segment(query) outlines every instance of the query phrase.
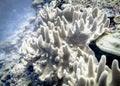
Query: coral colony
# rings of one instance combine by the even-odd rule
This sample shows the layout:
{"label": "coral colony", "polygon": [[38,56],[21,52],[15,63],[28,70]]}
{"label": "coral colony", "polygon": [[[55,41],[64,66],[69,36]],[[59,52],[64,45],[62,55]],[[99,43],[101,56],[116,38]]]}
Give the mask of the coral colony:
{"label": "coral colony", "polygon": [[[112,31],[108,26],[109,26],[109,19],[107,18],[107,14],[98,8],[86,8],[81,5],[77,4],[69,5],[64,5],[64,9],[55,8],[55,1],[52,1],[50,5],[44,5],[43,8],[38,11],[36,19],[40,18],[41,22],[40,26],[39,27],[38,26],[36,31],[30,32],[31,33],[35,35],[28,35],[24,37],[23,42],[20,48],[20,53],[24,55],[24,59],[21,59],[22,63],[21,69],[17,70],[17,73],[22,73],[28,66],[32,65],[33,67],[33,71],[39,75],[39,80],[44,82],[45,81],[50,81],[61,80],[62,78],[61,85],[64,86],[119,86],[120,84],[120,70],[118,66],[118,61],[116,60],[115,59],[112,63],[111,70],[106,64],[106,56],[104,55],[101,56],[101,60],[98,62],[95,56],[93,51],[88,46],[91,41],[96,39],[103,34]],[[113,32],[113,36],[108,37],[107,35],[102,37],[104,38],[99,42],[98,43],[98,47],[101,43],[104,43],[100,47],[104,50],[115,53],[120,56],[119,50],[120,51],[119,49],[115,49],[117,51],[113,51],[114,49],[116,47],[113,47],[113,50],[105,49],[108,47],[104,46],[108,44],[111,46],[113,44],[117,46],[116,43],[118,43],[117,38],[115,40],[114,34],[115,36],[118,32],[114,33]],[[115,43],[111,40],[112,37],[115,41]],[[56,86],[57,82],[58,81],[53,85]]]}
{"label": "coral colony", "polygon": [[[99,37],[96,43],[98,47],[102,50],[115,55],[118,56],[120,56],[120,51],[119,53],[120,49],[120,31],[118,30],[113,31],[106,32],[100,37]],[[106,41],[107,40],[109,41]]]}

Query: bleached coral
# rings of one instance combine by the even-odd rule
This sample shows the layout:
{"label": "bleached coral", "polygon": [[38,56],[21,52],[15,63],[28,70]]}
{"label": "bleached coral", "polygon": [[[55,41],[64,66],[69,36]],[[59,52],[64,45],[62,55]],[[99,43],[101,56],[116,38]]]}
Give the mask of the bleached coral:
{"label": "bleached coral", "polygon": [[37,5],[43,2],[43,0],[35,0],[31,3],[34,5]]}
{"label": "bleached coral", "polygon": [[[105,29],[103,29],[103,27],[107,27],[109,24],[109,20],[107,20],[107,18],[106,14],[102,14],[96,7],[93,12],[92,9],[93,8],[85,9],[84,9],[80,6],[75,6],[71,7],[66,7],[63,11],[58,8],[54,9],[54,7],[45,7],[45,9],[40,10],[39,14],[37,15],[40,15],[42,19],[44,24],[46,23],[50,28],[54,28],[52,27],[56,26],[54,27],[58,28],[59,32],[61,31],[59,29],[64,28],[62,29],[66,28],[66,30],[64,34],[68,34],[68,32],[70,32],[67,38],[68,42],[70,42],[70,40],[75,43],[76,42],[77,44],[80,40],[81,41],[80,43],[84,44],[88,42],[88,44],[90,40],[93,39],[97,38],[99,35],[103,33]],[[59,35],[63,35],[63,33],[60,33],[61,34]],[[85,38],[81,39],[80,38],[84,37]],[[77,34],[80,33],[82,34]],[[54,26],[53,24],[54,22]],[[80,37],[81,35],[82,37]],[[74,41],[73,39],[74,37]],[[67,29],[68,28],[70,29]],[[68,30],[70,31],[67,31]],[[94,36],[91,36],[92,35]],[[89,38],[90,37],[92,38]]]}
{"label": "bleached coral", "polygon": [[[118,30],[112,30],[107,32],[106,32],[101,36],[97,39],[96,44],[100,49],[104,51],[115,55],[120,56],[120,31]],[[106,42],[106,40],[107,40],[107,41]]]}
{"label": "bleached coral", "polygon": [[[82,65],[83,68],[83,66],[87,69],[88,67],[88,71],[86,71],[86,74],[84,69],[83,74],[77,73],[76,72],[77,76],[79,76],[78,83],[79,81],[78,85],[81,86],[116,86],[120,84],[119,80],[120,78],[119,73],[120,75],[120,69],[118,67],[118,61],[116,60],[113,61],[112,66],[112,71],[105,65],[106,63],[105,55],[104,57],[103,55],[100,61],[98,65],[97,63],[97,65],[92,62],[92,58],[89,58],[89,60],[87,66]],[[80,67],[76,67],[79,69],[80,72],[82,70],[78,68]],[[117,75],[118,73],[118,77]]]}
{"label": "bleached coral", "polygon": [[116,15],[114,19],[114,22],[118,24],[120,24],[120,15]]}
{"label": "bleached coral", "polygon": [[[46,10],[43,9],[41,13],[37,15],[40,15],[43,21],[42,23],[43,23],[40,28],[37,32],[41,31],[40,32],[40,34],[38,38],[36,37],[31,38],[23,42],[21,49],[22,53],[23,53],[27,56],[26,57],[34,57],[39,56],[40,52],[41,52],[41,48],[51,49],[51,46],[60,48],[63,45],[77,47],[81,47],[79,48],[84,49],[88,48],[86,47],[88,43],[92,40],[97,38],[97,37],[103,33],[106,28],[103,27],[107,27],[109,24],[109,20],[107,20],[107,18],[106,14],[102,14],[96,7],[92,12],[92,9],[85,9],[81,8],[78,6],[74,6],[70,8],[66,7],[63,11],[58,8],[57,9],[49,8],[46,7]],[[43,11],[43,10],[46,12],[45,14]],[[31,59],[29,58],[26,60]],[[89,48],[87,49],[88,51],[89,49]],[[100,21],[97,21],[98,20]]]}
{"label": "bleached coral", "polygon": [[108,29],[109,21],[106,14],[102,13],[97,7],[93,11],[92,8],[82,8],[81,6],[75,5],[76,6],[66,7],[63,11],[58,8],[50,7],[46,6],[42,9],[40,10],[38,15],[37,16],[41,17],[42,21],[42,24],[36,33],[40,33],[38,36],[29,38],[24,41],[20,49],[20,52],[25,55],[25,56],[22,62],[23,62],[25,66],[31,65],[32,64],[36,73],[40,75],[39,78],[42,81],[57,79],[63,79],[62,86],[97,86],[95,85],[104,86],[109,86],[109,84],[113,85],[114,86],[119,83],[119,75],[116,79],[116,74],[113,73],[115,72],[120,73],[118,68],[118,64],[116,60],[114,61],[113,62],[112,70],[112,82],[108,82],[108,80],[107,76],[109,75],[111,79],[111,70],[105,65],[106,61],[105,56],[102,56],[101,60],[98,65],[98,63],[93,53],[89,47],[88,46],[91,40],[95,39],[99,36],[106,30]]}

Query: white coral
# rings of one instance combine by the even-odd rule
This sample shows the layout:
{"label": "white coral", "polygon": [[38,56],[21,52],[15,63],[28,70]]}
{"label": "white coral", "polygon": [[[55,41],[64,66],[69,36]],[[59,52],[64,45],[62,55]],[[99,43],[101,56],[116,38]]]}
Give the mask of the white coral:
{"label": "white coral", "polygon": [[[120,31],[118,30],[113,30],[106,32],[101,36],[97,39],[96,44],[100,49],[104,51],[112,54],[118,56],[120,56]],[[107,40],[109,41],[106,41]]]}
{"label": "white coral", "polygon": [[55,79],[54,78],[62,79],[63,77],[63,81],[62,85],[65,86],[67,85],[72,86],[78,86],[76,85],[85,86],[97,86],[95,85],[104,86],[109,86],[109,84],[115,86],[117,82],[119,85],[119,75],[117,79],[116,77],[116,73],[115,75],[114,72],[120,73],[118,68],[117,65],[118,65],[116,61],[113,61],[113,65],[115,65],[116,66],[112,66],[112,77],[113,77],[111,82],[107,82],[107,76],[111,74],[111,70],[105,65],[106,61],[105,56],[104,57],[103,55],[101,60],[98,65],[98,63],[94,55],[88,46],[89,42],[94,39],[95,39],[104,32],[109,24],[109,20],[107,20],[107,16],[101,12],[97,7],[93,11],[92,8],[86,8],[84,9],[77,5],[76,6],[68,7],[70,8],[67,7],[63,10],[58,9],[60,8],[47,7],[43,9],[41,9],[38,15],[39,16],[40,16],[42,20],[42,24],[38,30],[37,32],[40,32],[39,36],[30,38],[23,42],[22,46],[21,46],[20,50],[25,56],[23,62],[24,62],[26,66],[32,63],[34,67],[35,72],[39,74],[39,79],[42,81]]}

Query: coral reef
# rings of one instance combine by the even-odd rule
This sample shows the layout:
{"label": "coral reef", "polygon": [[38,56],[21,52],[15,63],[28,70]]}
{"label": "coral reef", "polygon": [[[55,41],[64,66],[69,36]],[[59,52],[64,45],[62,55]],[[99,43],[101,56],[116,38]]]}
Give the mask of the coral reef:
{"label": "coral reef", "polygon": [[[74,5],[70,7],[66,6],[62,11],[58,8],[54,8],[55,5],[50,6],[46,5],[41,9],[40,9],[37,16],[42,20],[41,24],[35,33],[37,34],[36,36],[32,36],[25,38],[20,48],[20,52],[24,55],[22,62],[25,68],[22,69],[24,69],[31,65],[32,65],[34,70],[39,76],[40,81],[58,80],[60,79],[64,80],[61,83],[62,86],[116,86],[120,85],[119,78],[120,80],[120,70],[118,67],[118,61],[114,60],[112,64],[112,70],[107,67],[106,63],[106,59],[104,55],[101,58],[100,62],[98,63],[95,57],[93,52],[89,47],[88,45],[91,41],[96,39],[105,32],[109,30],[108,25],[109,27],[109,20],[107,19],[107,15],[97,8],[84,8],[80,5]],[[54,85],[58,84],[56,82]]]}
{"label": "coral reef", "polygon": [[[97,60],[93,51],[90,49],[89,44],[91,41],[96,40],[96,45],[102,50],[115,55],[120,56],[119,50],[120,42],[119,44],[120,39],[119,26],[117,30],[113,30],[109,28],[111,21],[107,17],[111,18],[111,14],[116,25],[119,25],[120,19],[119,15],[117,15],[119,8],[116,7],[119,6],[119,2],[114,0],[114,1],[109,0],[105,1],[105,0],[100,1],[92,0],[38,0],[34,0],[33,4],[37,10],[36,17],[32,17],[29,21],[29,24],[25,26],[23,30],[16,32],[16,40],[12,38],[12,42],[5,42],[0,45],[0,53],[2,53],[0,57],[0,86],[120,86],[120,70],[118,66],[119,64],[117,60],[113,60],[111,68],[109,68],[106,64],[109,58],[104,55],[100,56],[101,58],[99,62]],[[107,9],[115,8],[114,13],[112,9],[113,14],[108,12]],[[2,62],[1,58],[6,57],[7,63]]]}
{"label": "coral reef", "polygon": [[120,15],[116,15],[114,19],[114,22],[118,24],[120,24]]}
{"label": "coral reef", "polygon": [[115,25],[116,29],[120,30],[120,13],[118,16],[117,14],[114,18]]}
{"label": "coral reef", "polygon": [[120,28],[120,25],[118,24],[115,23],[117,22],[114,22],[113,18],[117,16],[118,15],[120,15],[120,1],[119,0],[64,0],[64,1],[68,2],[69,1],[70,4],[70,1],[73,3],[71,4],[78,4],[78,3],[83,5],[85,7],[94,7],[92,8],[97,7],[102,10],[106,12],[108,17],[109,18],[111,22],[110,23],[110,27],[113,29]]}
{"label": "coral reef", "polygon": [[[18,50],[18,45],[19,45],[16,40],[18,39],[16,38],[17,39],[13,38],[15,40],[10,41],[12,40],[7,40],[3,42],[0,43],[0,86],[11,86],[9,85],[14,86],[12,85],[16,82],[15,81],[13,77],[12,79],[13,73],[16,73],[16,70],[15,72],[11,72],[11,71],[16,64],[19,64],[19,58],[20,56],[18,51],[19,49]],[[21,69],[21,66],[20,67]]]}
{"label": "coral reef", "polygon": [[[120,31],[118,30],[113,30],[106,32],[101,36],[97,39],[96,45],[102,50],[115,55],[120,56],[120,52],[119,54],[120,50],[120,41],[119,43],[120,39]],[[106,40],[107,40],[107,41],[106,42]]]}

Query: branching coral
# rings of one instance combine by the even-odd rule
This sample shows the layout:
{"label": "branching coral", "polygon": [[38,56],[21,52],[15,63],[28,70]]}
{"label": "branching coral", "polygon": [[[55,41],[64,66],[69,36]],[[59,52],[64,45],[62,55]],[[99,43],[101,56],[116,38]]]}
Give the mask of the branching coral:
{"label": "branching coral", "polygon": [[42,9],[40,10],[38,15],[37,16],[41,17],[42,23],[37,31],[37,33],[41,33],[36,37],[32,37],[24,41],[20,49],[20,52],[25,55],[25,56],[22,62],[23,62],[25,66],[31,65],[32,64],[36,73],[40,75],[39,78],[42,81],[57,79],[63,79],[62,85],[65,86],[98,86],[96,85],[103,86],[109,86],[109,84],[112,86],[116,86],[116,84],[119,84],[119,79],[120,77],[115,78],[116,76],[115,72],[120,73],[118,67],[117,68],[118,64],[117,60],[113,61],[112,72],[112,81],[108,82],[109,78],[111,78],[111,70],[105,65],[106,61],[105,56],[102,56],[101,60],[98,65],[98,63],[93,53],[88,46],[89,42],[94,39],[101,35],[104,31],[108,29],[109,21],[106,14],[102,13],[98,8],[96,8],[92,10],[92,8],[85,8],[85,9],[77,5],[69,7],[66,7],[63,11],[58,8],[50,7],[46,6]]}

